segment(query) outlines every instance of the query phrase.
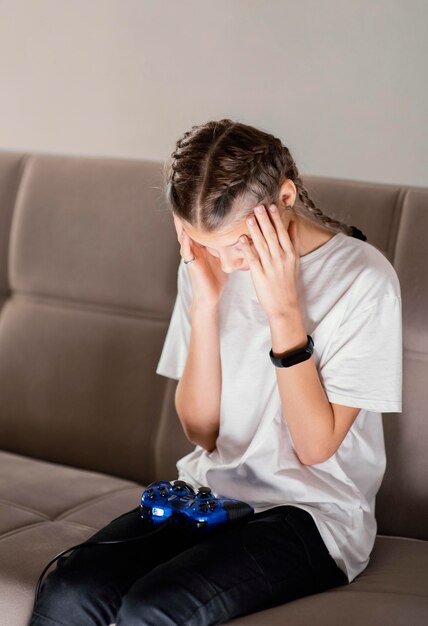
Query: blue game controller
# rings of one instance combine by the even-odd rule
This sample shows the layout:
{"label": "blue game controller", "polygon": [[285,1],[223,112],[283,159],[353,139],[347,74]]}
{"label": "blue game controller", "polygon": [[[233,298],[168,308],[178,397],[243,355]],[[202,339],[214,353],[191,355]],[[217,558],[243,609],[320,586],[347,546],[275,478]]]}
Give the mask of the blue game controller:
{"label": "blue game controller", "polygon": [[172,483],[168,481],[152,482],[143,493],[141,498],[140,513],[142,518],[158,524],[169,519],[171,523],[179,524],[183,529],[200,533],[208,532],[225,525],[233,525],[247,521],[254,515],[254,508],[242,501],[215,496],[210,488],[206,486],[201,486],[196,493],[191,485],[182,480],[176,480]]}

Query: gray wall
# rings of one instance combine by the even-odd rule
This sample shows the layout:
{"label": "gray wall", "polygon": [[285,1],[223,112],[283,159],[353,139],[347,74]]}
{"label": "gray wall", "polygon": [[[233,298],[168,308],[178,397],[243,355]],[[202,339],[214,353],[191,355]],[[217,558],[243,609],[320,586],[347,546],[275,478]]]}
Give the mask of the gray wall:
{"label": "gray wall", "polygon": [[161,161],[168,157],[177,138],[192,125],[225,116],[251,124],[278,135],[293,153],[301,172],[350,179],[428,186],[427,137],[428,95],[426,66],[428,58],[427,32],[428,0],[19,0],[0,0],[0,149],[142,158]]}

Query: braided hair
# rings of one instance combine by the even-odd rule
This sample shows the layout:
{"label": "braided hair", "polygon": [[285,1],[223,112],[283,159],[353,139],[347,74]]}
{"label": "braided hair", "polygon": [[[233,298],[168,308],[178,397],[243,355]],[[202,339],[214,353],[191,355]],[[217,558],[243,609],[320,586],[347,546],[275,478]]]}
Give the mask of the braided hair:
{"label": "braided hair", "polygon": [[304,186],[296,164],[287,147],[275,136],[245,124],[226,119],[193,126],[177,142],[170,161],[166,163],[164,171],[164,190],[174,213],[197,229],[212,232],[242,221],[253,211],[253,207],[258,204],[279,204],[280,185],[284,180],[291,179],[295,184],[298,196],[292,210],[333,232],[340,232],[366,241],[367,237],[357,227],[348,225],[325,214],[315,205]]}

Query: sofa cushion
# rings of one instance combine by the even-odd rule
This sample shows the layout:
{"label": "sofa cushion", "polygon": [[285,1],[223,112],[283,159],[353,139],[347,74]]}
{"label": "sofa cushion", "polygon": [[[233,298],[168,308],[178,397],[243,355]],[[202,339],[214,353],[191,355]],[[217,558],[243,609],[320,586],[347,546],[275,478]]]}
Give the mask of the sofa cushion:
{"label": "sofa cushion", "polygon": [[98,473],[32,459],[11,453],[0,452],[0,560],[1,566],[0,591],[0,615],[2,624],[26,624],[31,613],[37,579],[49,561],[60,552],[87,539],[114,518],[138,505],[144,487],[133,482]]}

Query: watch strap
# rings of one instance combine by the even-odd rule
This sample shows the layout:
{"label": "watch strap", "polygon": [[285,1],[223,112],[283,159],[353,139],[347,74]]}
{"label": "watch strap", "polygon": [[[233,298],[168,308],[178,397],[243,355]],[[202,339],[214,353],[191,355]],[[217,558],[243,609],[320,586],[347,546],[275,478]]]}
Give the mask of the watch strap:
{"label": "watch strap", "polygon": [[313,353],[314,347],[314,343],[312,338],[309,334],[307,337],[308,341],[306,346],[285,354],[281,356],[275,357],[273,355],[272,349],[270,350],[269,355],[272,363],[277,367],[289,367],[296,364],[304,361],[310,358]]}

